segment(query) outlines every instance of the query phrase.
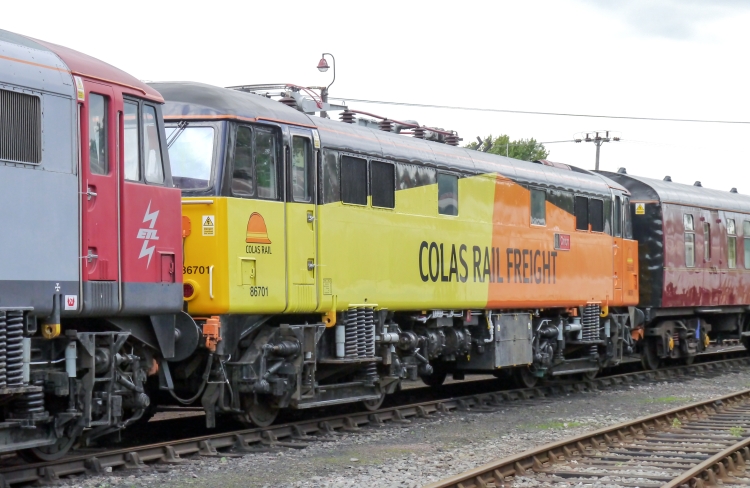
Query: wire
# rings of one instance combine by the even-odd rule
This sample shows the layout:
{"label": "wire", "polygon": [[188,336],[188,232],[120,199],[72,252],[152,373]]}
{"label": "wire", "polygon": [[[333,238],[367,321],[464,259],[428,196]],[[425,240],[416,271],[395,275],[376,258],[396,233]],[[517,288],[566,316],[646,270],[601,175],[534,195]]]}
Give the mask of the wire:
{"label": "wire", "polygon": [[467,107],[399,102],[370,100],[342,97],[333,97],[329,96],[329,99],[365,103],[404,106],[426,108],[435,108],[455,110],[507,113],[535,115],[540,115],[589,118],[655,121],[702,123],[748,125],[750,121],[715,120],[711,119],[693,119],[671,118],[647,117],[627,116],[586,114],[564,113],[500,109],[471,107]]}

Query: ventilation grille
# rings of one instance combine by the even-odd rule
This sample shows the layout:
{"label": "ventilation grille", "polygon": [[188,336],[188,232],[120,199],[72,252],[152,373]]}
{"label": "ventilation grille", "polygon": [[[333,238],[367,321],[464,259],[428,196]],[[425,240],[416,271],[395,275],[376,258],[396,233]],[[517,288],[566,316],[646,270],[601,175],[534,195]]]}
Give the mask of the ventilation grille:
{"label": "ventilation grille", "polygon": [[41,106],[39,97],[11,91],[0,89],[0,160],[30,164],[40,164],[42,149],[41,133]]}

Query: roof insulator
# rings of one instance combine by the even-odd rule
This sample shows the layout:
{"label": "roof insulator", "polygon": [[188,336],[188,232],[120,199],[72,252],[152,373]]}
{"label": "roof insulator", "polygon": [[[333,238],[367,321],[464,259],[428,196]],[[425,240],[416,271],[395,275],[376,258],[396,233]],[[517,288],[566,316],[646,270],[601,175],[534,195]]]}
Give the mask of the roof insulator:
{"label": "roof insulator", "polygon": [[415,138],[424,139],[425,135],[425,129],[421,127],[418,127],[413,129],[414,136]]}
{"label": "roof insulator", "polygon": [[624,167],[620,167],[617,171],[618,174],[627,174],[626,168]]}
{"label": "roof insulator", "polygon": [[350,124],[354,124],[356,121],[355,113],[348,110],[346,110],[341,113],[339,117],[342,122]]}
{"label": "roof insulator", "polygon": [[445,144],[453,146],[457,146],[459,145],[459,141],[463,140],[463,139],[459,137],[457,133],[452,133],[450,134],[445,136],[444,141],[445,139]]}
{"label": "roof insulator", "polygon": [[736,187],[732,187],[734,188],[731,188],[730,193],[738,193],[738,191]]}
{"label": "roof insulator", "polygon": [[698,187],[702,187],[702,185],[700,181],[695,181],[694,186]]}
{"label": "roof insulator", "polygon": [[279,99],[279,103],[280,102],[290,107],[295,108],[297,107],[297,103],[295,99],[291,97],[283,97]]}
{"label": "roof insulator", "polygon": [[381,131],[392,132],[393,130],[393,124],[390,120],[386,119],[384,119],[378,122],[378,126]]}
{"label": "roof insulator", "polygon": [[672,182],[671,176],[668,175],[663,178],[663,181]]}

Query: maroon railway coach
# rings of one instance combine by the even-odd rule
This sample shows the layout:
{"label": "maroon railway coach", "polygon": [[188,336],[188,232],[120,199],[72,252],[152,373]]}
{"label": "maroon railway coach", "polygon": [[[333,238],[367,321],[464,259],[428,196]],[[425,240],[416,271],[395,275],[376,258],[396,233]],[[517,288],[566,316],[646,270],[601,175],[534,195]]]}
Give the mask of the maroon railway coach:
{"label": "maroon railway coach", "polygon": [[695,353],[705,349],[711,341],[739,340],[749,346],[748,315],[750,300],[750,196],[739,194],[736,189],[722,191],[705,188],[697,180],[693,186],[673,182],[669,176],[661,180],[628,175],[623,167],[616,173],[602,172],[632,192],[631,209],[634,236],[639,244],[640,297],[637,312],[643,314],[644,327],[636,330],[634,339],[641,339],[644,366],[657,368],[661,359],[682,357],[691,362]]}

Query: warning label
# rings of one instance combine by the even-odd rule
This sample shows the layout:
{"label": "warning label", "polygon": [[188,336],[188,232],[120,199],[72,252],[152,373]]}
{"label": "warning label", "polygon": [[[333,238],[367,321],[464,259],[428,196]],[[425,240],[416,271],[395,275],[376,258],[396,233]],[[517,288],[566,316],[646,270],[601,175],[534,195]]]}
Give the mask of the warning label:
{"label": "warning label", "polygon": [[202,218],[202,236],[215,236],[215,215],[203,215]]}
{"label": "warning label", "polygon": [[645,215],[645,204],[643,203],[636,203],[635,210],[635,214],[638,215]]}

